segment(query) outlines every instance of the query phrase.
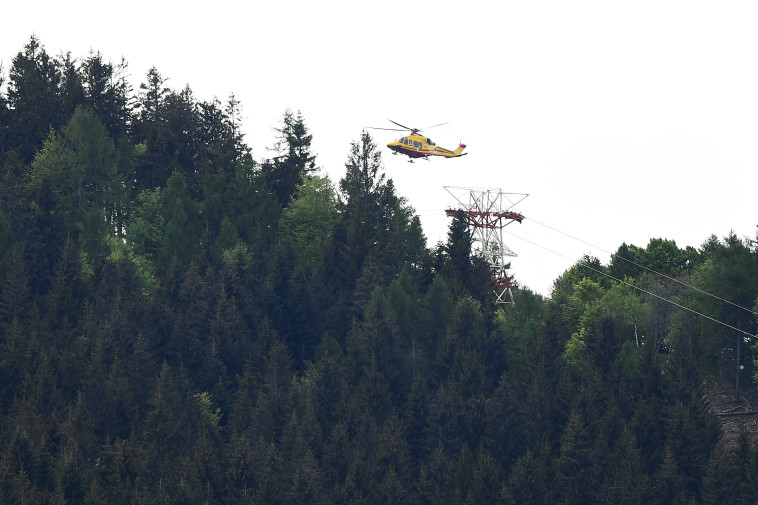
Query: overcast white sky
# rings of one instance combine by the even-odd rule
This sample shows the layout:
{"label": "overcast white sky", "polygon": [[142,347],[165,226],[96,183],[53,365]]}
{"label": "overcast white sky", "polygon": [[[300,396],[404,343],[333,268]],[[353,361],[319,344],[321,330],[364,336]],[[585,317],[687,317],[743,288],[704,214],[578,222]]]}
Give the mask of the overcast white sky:
{"label": "overcast white sky", "polygon": [[[547,296],[553,280],[587,252],[603,260],[623,242],[645,247],[651,237],[674,239],[678,245],[699,247],[711,234],[755,237],[758,214],[754,193],[758,180],[758,6],[755,2],[651,1],[440,1],[427,3],[281,0],[262,2],[133,1],[113,4],[91,1],[46,1],[3,6],[0,51],[4,75],[33,32],[52,56],[69,50],[74,58],[85,58],[92,48],[116,64],[123,56],[129,64],[132,85],[136,90],[150,67],[155,66],[174,90],[189,84],[198,100],[227,99],[231,92],[242,102],[247,141],[257,159],[265,156],[286,107],[301,111],[311,132],[318,165],[336,183],[343,174],[349,148],[366,126],[390,126],[389,119],[414,127],[450,122],[425,133],[441,146],[454,147],[461,141],[468,145],[465,158],[409,162],[384,150],[385,171],[422,218],[429,245],[445,239],[448,225],[443,210],[455,203],[442,186],[484,187],[531,195],[516,208],[528,218],[505,229],[506,244],[517,253],[510,272],[523,284]],[[371,132],[382,147],[397,136],[392,132]]]}

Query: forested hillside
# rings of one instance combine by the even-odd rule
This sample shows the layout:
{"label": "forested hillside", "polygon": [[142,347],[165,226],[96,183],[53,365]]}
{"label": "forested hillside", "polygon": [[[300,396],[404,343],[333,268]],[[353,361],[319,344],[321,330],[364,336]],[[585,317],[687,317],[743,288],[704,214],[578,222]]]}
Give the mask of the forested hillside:
{"label": "forested hillside", "polygon": [[679,248],[673,240],[653,239],[644,247],[621,244],[609,265],[585,257],[556,280],[549,300],[515,284],[515,306],[496,311],[485,264],[470,258],[471,238],[462,215],[452,220],[446,243],[428,246],[415,211],[384,174],[380,149],[365,131],[346,147],[345,177],[334,182],[319,173],[305,117],[288,109],[272,136],[273,156],[257,162],[244,141],[237,99],[201,101],[189,89],[172,90],[154,67],[136,87],[129,81],[126,60],[114,65],[99,54],[50,56],[34,36],[0,75],[0,502],[12,504],[515,504],[753,504],[758,494],[758,447],[746,427],[727,438],[705,392],[753,387],[758,250],[752,238],[706,236],[701,248]]}

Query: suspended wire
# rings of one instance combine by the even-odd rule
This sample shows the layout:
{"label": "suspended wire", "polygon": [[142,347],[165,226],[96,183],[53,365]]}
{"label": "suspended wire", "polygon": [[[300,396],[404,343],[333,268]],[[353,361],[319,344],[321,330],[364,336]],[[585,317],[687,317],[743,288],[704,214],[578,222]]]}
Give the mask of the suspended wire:
{"label": "suspended wire", "polygon": [[[538,270],[541,278],[542,278],[543,283],[547,284],[548,282],[542,269],[541,266],[537,260],[537,257],[534,249],[530,247],[530,251],[534,260]],[[529,236],[528,231],[528,227],[523,229],[524,232],[527,237]]]}
{"label": "suspended wire", "polygon": [[[755,338],[755,335],[709,316],[659,295],[623,280],[617,278],[605,272],[594,268],[585,262],[579,261],[578,264],[583,267],[609,278],[615,281],[625,285],[666,302],[677,307],[697,315],[745,335],[752,339]],[[575,261],[571,258],[548,248],[512,233],[506,232],[515,237],[525,241],[548,252],[561,257],[570,261]]]}
{"label": "suspended wire", "polygon": [[[735,303],[692,285],[678,279],[673,278],[663,273],[654,270],[631,260],[618,255],[580,239],[546,224],[538,221],[530,217],[529,220],[542,226],[594,248],[604,252],[614,257],[632,264],[649,272],[660,276],[711,297],[740,309],[748,312],[754,315],[758,315],[755,311]],[[735,289],[727,286],[723,286],[731,289]]]}

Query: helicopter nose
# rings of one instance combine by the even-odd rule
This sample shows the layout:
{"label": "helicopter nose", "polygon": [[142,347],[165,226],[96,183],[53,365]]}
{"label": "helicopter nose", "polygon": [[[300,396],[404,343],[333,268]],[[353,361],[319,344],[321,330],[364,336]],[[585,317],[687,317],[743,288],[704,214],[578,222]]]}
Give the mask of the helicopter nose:
{"label": "helicopter nose", "polygon": [[395,141],[388,143],[387,146],[390,149],[394,151],[396,151],[400,144],[399,142]]}

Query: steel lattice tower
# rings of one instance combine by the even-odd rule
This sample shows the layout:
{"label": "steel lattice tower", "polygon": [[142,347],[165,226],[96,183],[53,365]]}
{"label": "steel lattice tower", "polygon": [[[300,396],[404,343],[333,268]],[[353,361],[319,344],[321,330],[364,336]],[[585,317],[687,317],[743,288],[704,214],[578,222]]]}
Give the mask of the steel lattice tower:
{"label": "steel lattice tower", "polygon": [[510,282],[506,272],[506,258],[518,256],[503,242],[502,229],[513,222],[520,222],[524,219],[523,215],[513,210],[513,207],[526,198],[529,194],[511,193],[504,193],[499,189],[462,188],[444,186],[446,190],[455,198],[458,204],[458,209],[447,209],[446,213],[450,217],[454,216],[457,210],[463,211],[471,231],[472,239],[472,255],[480,255],[490,267],[493,285],[493,292],[496,297],[495,303],[499,305],[513,304]]}

